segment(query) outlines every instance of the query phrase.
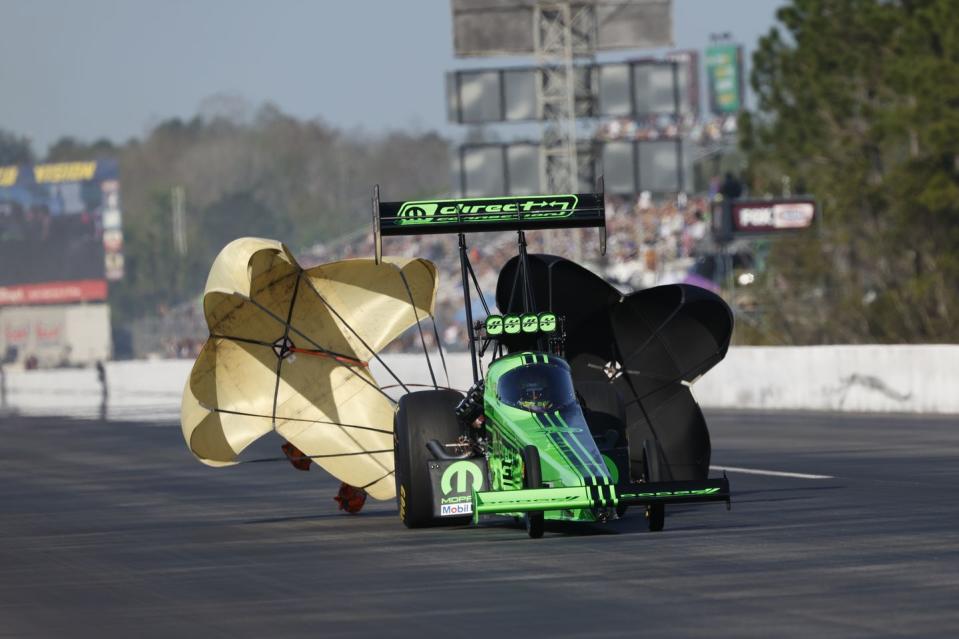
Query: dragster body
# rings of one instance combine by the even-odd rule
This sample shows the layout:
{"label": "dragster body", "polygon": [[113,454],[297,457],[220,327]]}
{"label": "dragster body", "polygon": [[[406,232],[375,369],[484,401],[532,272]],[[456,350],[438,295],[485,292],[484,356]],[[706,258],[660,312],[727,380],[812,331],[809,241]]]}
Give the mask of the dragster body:
{"label": "dragster body", "polygon": [[[547,519],[586,521],[606,521],[629,506],[645,506],[657,503],[729,500],[729,488],[727,479],[636,484],[629,481],[628,448],[619,438],[619,434],[594,436],[575,393],[568,365],[562,358],[544,353],[529,352],[510,355],[493,362],[486,377],[484,400],[485,420],[489,441],[489,471],[491,491],[472,492],[474,522],[483,514],[517,515],[534,511],[543,511]],[[541,470],[541,488],[525,488],[523,484],[524,451],[529,445],[537,449]],[[523,384],[533,384],[544,389],[541,400],[522,400]]]}

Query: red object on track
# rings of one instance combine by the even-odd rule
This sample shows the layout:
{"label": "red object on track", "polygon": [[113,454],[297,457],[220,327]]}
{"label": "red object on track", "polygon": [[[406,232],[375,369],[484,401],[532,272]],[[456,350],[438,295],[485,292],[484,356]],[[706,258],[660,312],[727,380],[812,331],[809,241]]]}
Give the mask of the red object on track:
{"label": "red object on track", "polygon": [[367,492],[362,488],[357,488],[345,483],[341,483],[337,496],[333,499],[338,502],[340,510],[343,510],[351,514],[357,514],[363,507],[367,498]]}
{"label": "red object on track", "polygon": [[301,451],[289,443],[285,443],[280,447],[294,468],[303,471],[309,471],[312,461],[309,457],[304,455]]}

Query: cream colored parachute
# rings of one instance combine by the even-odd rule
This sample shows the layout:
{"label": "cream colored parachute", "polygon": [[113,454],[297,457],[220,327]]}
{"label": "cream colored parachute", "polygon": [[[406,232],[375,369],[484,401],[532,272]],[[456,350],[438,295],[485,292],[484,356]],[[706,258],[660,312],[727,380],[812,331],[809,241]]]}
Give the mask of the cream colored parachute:
{"label": "cream colored parachute", "polygon": [[259,238],[241,238],[227,245],[214,261],[202,300],[210,334],[195,364],[183,395],[181,421],[184,437],[193,454],[206,465],[221,466],[238,463],[237,456],[256,439],[274,430],[338,479],[364,489],[376,499],[394,497],[392,424],[395,404],[378,386],[367,364],[386,345],[411,326],[433,314],[437,281],[436,266],[424,259],[384,258],[380,265],[365,259],[348,260],[302,269],[283,243]]}

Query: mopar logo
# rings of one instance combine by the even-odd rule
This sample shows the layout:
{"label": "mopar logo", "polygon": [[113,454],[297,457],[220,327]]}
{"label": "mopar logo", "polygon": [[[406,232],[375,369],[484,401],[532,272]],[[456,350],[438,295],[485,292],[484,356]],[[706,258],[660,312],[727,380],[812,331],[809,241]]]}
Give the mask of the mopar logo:
{"label": "mopar logo", "polygon": [[403,205],[398,214],[398,218],[402,218],[398,223],[405,224],[427,223],[431,222],[437,208],[437,203],[429,202],[408,202]]}
{"label": "mopar logo", "polygon": [[443,494],[447,495],[453,492],[453,481],[456,481],[455,492],[460,493],[464,493],[481,488],[483,483],[483,478],[481,469],[475,464],[468,461],[459,461],[450,465],[444,472],[441,478],[440,484]]}
{"label": "mopar logo", "polygon": [[486,198],[471,200],[454,200],[412,201],[403,203],[396,217],[395,225],[423,224],[504,222],[520,220],[533,222],[568,217],[575,212],[578,202],[577,195],[568,195]]}

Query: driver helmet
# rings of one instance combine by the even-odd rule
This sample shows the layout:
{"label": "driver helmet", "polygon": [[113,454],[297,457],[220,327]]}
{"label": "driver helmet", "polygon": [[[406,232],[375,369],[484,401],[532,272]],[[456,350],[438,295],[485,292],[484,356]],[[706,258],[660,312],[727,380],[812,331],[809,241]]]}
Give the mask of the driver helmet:
{"label": "driver helmet", "polygon": [[536,380],[530,380],[523,384],[520,395],[520,404],[525,406],[544,407],[548,404],[545,385],[541,382]]}

